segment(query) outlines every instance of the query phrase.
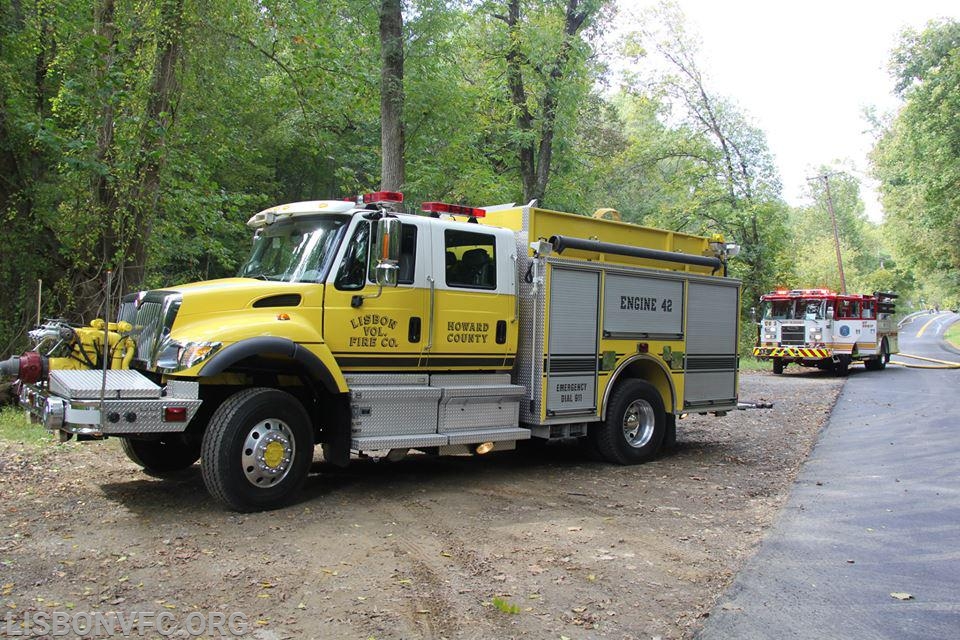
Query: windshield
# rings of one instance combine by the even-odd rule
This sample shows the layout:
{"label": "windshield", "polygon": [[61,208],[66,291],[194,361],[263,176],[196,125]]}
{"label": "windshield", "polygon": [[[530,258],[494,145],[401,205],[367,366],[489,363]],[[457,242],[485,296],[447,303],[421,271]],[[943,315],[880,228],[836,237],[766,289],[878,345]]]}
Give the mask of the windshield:
{"label": "windshield", "polygon": [[776,320],[791,319],[821,320],[825,319],[826,299],[804,299],[800,299],[765,301],[763,318]]}
{"label": "windshield", "polygon": [[255,237],[252,251],[249,258],[240,269],[238,277],[258,278],[268,280],[295,282],[319,282],[324,280],[342,237],[342,231],[350,220],[349,216],[327,216],[321,217],[286,220],[276,223],[258,231]]}

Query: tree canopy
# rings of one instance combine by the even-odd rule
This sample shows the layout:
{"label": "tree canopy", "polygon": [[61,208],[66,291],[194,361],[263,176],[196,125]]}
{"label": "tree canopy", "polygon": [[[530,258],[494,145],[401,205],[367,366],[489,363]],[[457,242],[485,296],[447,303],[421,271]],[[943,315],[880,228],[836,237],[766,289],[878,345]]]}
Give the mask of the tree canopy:
{"label": "tree canopy", "polygon": [[923,31],[906,30],[892,55],[890,67],[897,91],[903,100],[903,107],[885,126],[873,153],[874,172],[880,181],[886,215],[885,231],[897,256],[916,277],[917,286],[930,302],[957,304],[957,288],[960,283],[960,117],[960,23],[953,21],[931,22]]}
{"label": "tree canopy", "polygon": [[[812,184],[809,208],[786,205],[766,136],[734,98],[715,92],[702,68],[699,47],[676,4],[665,3],[644,17],[620,44],[603,39],[618,17],[612,0],[333,0],[315,4],[282,0],[93,0],[0,0],[0,213],[2,217],[0,350],[19,348],[36,317],[37,282],[45,283],[41,314],[87,321],[102,313],[104,272],[113,270],[116,295],[132,289],[231,275],[249,246],[245,220],[258,209],[282,202],[352,196],[384,186],[402,188],[409,201],[444,200],[480,206],[536,198],[542,206],[589,215],[598,207],[618,208],[626,220],[694,233],[721,233],[744,247],[733,273],[744,280],[744,307],[775,286],[822,286],[834,283],[820,187]],[[925,269],[942,284],[955,283],[958,252],[960,63],[957,56],[960,27],[938,22],[922,33],[906,34],[893,56],[894,78],[907,106],[885,129],[874,156],[889,216],[883,230],[864,218],[857,180],[845,174],[831,178],[846,260],[856,286],[912,285],[910,269]]]}

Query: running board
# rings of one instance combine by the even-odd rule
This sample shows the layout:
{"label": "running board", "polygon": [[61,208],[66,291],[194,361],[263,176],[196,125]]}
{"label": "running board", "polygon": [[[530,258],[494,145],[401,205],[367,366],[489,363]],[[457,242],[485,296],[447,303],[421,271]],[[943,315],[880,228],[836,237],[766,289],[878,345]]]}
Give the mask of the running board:
{"label": "running board", "polygon": [[384,449],[437,447],[441,446],[463,444],[477,444],[487,442],[494,442],[513,441],[530,439],[531,433],[529,429],[516,427],[503,427],[499,428],[475,430],[440,434],[436,433],[382,436],[353,437],[351,443],[351,448],[358,451],[371,451]]}

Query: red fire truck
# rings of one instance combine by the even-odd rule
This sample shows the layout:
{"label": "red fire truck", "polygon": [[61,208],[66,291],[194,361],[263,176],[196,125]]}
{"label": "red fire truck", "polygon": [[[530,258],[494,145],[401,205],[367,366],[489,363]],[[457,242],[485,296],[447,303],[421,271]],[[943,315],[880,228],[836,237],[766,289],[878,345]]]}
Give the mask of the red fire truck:
{"label": "red fire truck", "polygon": [[868,370],[883,370],[891,354],[898,352],[897,324],[894,318],[896,293],[876,292],[870,295],[837,293],[826,289],[800,289],[795,290],[778,290],[762,296],[757,345],[752,353],[759,359],[772,361],[774,374],[781,374],[785,366],[790,363],[831,370],[838,375],[845,375],[851,363],[861,361]]}

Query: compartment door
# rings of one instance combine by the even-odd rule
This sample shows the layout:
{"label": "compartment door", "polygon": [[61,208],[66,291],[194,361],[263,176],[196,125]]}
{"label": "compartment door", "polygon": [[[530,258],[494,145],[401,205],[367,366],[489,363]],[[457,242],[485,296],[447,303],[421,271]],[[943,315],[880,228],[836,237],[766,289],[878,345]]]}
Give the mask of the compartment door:
{"label": "compartment door", "polygon": [[571,415],[595,414],[597,409],[598,341],[598,324],[600,272],[553,267],[550,274],[549,329],[545,372],[547,377],[546,412],[548,417]]}
{"label": "compartment door", "polygon": [[730,283],[714,283],[691,282],[688,287],[686,334],[686,374],[684,388],[684,406],[688,408],[735,407],[737,402],[738,355],[737,351],[739,300],[739,283],[734,281]]}

